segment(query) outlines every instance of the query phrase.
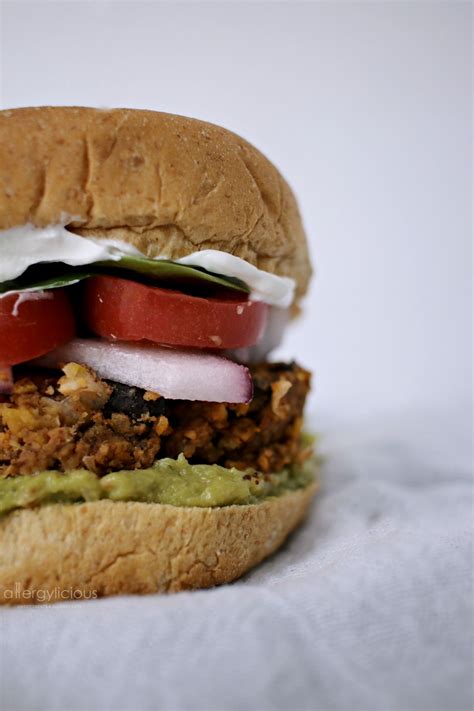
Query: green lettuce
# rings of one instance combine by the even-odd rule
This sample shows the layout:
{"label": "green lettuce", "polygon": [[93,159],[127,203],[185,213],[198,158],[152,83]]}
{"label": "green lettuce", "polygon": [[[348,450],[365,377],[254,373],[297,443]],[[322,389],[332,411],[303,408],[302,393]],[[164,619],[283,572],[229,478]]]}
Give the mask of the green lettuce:
{"label": "green lettuce", "polygon": [[116,261],[108,261],[96,263],[82,267],[71,267],[61,263],[51,263],[34,265],[18,278],[0,284],[0,293],[43,290],[66,287],[95,275],[102,274],[116,275],[121,272],[126,276],[140,275],[148,280],[157,281],[168,286],[193,285],[204,284],[248,293],[249,289],[244,282],[232,277],[226,277],[209,272],[201,268],[184,265],[166,260],[156,260],[145,257],[127,255]]}

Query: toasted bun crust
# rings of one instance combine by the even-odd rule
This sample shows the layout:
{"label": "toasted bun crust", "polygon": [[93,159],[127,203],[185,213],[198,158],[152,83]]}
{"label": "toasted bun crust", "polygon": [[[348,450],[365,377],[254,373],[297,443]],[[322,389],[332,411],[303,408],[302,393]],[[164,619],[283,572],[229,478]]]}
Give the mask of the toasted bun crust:
{"label": "toasted bun crust", "polygon": [[313,485],[255,505],[214,508],[192,508],[155,504],[104,501],[71,505],[53,505],[16,511],[0,521],[0,604],[26,604],[122,594],[164,593],[196,588],[205,588],[234,580],[275,551],[306,514],[317,485]]}
{"label": "toasted bun crust", "polygon": [[298,297],[305,293],[311,272],[305,235],[295,197],[280,173],[261,153],[239,136],[222,128],[202,121],[159,112],[124,109],[107,110],[70,107],[40,107],[0,111],[0,230],[31,222],[40,227],[69,220],[73,230],[82,235],[116,238],[132,243],[146,255],[178,258],[194,251],[210,248],[230,252],[267,271],[295,278]]}

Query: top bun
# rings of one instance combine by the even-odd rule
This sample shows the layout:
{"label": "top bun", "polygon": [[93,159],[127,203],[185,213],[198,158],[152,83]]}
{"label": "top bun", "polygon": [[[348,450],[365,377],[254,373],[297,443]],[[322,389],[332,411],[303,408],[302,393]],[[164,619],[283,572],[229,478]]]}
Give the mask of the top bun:
{"label": "top bun", "polygon": [[146,255],[176,259],[198,250],[215,249],[232,253],[267,271],[296,280],[298,298],[306,291],[311,272],[305,235],[295,197],[280,173],[258,150],[232,132],[202,121],[160,112],[124,109],[107,110],[75,107],[38,107],[0,111],[0,230],[31,222],[40,227],[62,222],[79,235],[120,239],[131,243]]}

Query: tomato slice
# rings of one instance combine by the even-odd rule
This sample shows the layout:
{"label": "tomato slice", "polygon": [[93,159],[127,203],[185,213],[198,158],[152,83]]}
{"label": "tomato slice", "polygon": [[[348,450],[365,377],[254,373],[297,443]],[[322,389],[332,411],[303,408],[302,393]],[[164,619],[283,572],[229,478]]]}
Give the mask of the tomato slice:
{"label": "tomato slice", "polygon": [[268,308],[264,303],[251,301],[235,295],[223,298],[202,298],[175,291],[147,285],[121,278],[108,276],[97,276],[88,280],[84,287],[84,318],[88,326],[97,334],[107,339],[130,340],[146,340],[167,345],[219,349],[238,348],[252,345],[259,341],[266,324]]}
{"label": "tomato slice", "polygon": [[73,338],[75,334],[75,322],[71,306],[68,299],[63,290],[59,289],[54,289],[41,292],[24,292],[16,293],[0,298],[0,364],[4,366],[11,366],[31,359],[40,356]]}

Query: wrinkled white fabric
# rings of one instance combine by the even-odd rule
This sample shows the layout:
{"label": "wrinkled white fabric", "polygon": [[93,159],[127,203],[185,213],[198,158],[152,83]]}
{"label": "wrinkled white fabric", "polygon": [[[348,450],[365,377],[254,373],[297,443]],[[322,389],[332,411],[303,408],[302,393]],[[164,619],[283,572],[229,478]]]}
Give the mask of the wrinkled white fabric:
{"label": "wrinkled white fabric", "polygon": [[439,413],[420,412],[376,419],[354,426],[320,425],[325,462],[322,472],[322,490],[307,524],[290,539],[282,551],[236,584],[217,589],[171,596],[129,597],[40,607],[3,609],[0,613],[0,706],[5,709],[93,710],[132,709],[173,711],[236,710],[418,710],[463,711],[471,708],[473,647],[472,572],[472,486],[469,411]]}

